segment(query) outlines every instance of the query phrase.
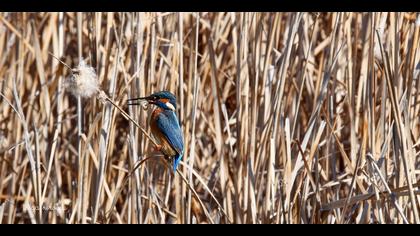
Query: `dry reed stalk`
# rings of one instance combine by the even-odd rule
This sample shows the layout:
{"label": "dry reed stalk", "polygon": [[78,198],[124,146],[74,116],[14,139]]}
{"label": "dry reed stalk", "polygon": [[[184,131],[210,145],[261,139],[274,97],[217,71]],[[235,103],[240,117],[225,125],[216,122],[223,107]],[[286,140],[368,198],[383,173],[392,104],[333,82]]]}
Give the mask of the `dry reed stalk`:
{"label": "dry reed stalk", "polygon": [[[420,121],[417,117],[420,111],[420,35],[419,14],[410,12],[344,13],[253,13],[249,12],[231,13],[220,12],[202,13],[0,13],[0,150],[0,223],[290,223],[419,223],[419,160]],[[128,98],[147,95],[160,90],[169,90],[177,96],[177,112],[184,135],[185,156],[177,174],[173,176],[161,162],[152,161],[136,166],[145,157],[153,157],[146,151],[155,145],[146,125],[150,113],[134,107],[127,108],[121,103]],[[65,79],[74,76],[82,55],[90,60],[85,61],[94,68],[100,86],[91,93],[99,99],[78,99],[63,90]],[[61,206],[55,210],[45,210],[52,206]]]}

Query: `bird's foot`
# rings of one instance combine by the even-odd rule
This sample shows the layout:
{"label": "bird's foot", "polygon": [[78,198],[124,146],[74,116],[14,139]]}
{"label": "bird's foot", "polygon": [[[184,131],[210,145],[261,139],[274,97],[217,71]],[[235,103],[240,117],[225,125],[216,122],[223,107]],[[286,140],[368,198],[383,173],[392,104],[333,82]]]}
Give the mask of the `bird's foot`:
{"label": "bird's foot", "polygon": [[160,151],[162,150],[162,145],[156,145],[154,148],[154,150],[159,152]]}

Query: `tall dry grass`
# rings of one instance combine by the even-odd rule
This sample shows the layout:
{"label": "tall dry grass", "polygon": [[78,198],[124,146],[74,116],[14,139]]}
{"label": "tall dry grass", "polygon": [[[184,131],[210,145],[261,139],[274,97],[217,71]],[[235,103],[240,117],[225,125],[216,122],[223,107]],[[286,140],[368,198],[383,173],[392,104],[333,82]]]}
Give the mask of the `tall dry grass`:
{"label": "tall dry grass", "polygon": [[[417,13],[0,13],[0,223],[419,223],[420,127],[420,60],[419,41],[420,19]],[[158,153],[153,151],[151,142],[109,102],[103,103],[95,98],[77,99],[65,90],[63,85],[71,72],[48,53],[75,67],[83,57],[96,69],[102,90],[143,127],[147,129],[147,118],[151,111],[126,106],[126,99],[146,95],[159,90],[169,90],[178,97],[178,113],[184,134],[185,152],[179,173],[174,174]]]}

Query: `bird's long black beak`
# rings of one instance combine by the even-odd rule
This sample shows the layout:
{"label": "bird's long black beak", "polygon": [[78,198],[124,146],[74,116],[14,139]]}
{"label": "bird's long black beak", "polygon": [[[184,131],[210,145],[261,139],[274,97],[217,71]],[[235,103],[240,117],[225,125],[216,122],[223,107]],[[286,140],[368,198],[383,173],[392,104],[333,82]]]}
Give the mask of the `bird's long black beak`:
{"label": "bird's long black beak", "polygon": [[152,98],[149,96],[146,97],[141,97],[129,99],[127,101],[127,105],[140,105],[142,104],[138,102],[142,100],[152,101]]}

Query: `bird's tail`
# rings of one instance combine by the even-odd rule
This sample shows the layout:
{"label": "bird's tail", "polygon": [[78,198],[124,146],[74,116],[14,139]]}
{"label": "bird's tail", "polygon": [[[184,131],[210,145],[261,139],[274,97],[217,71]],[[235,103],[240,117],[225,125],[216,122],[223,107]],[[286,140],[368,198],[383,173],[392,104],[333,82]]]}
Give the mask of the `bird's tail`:
{"label": "bird's tail", "polygon": [[173,171],[176,172],[177,167],[179,164],[180,160],[181,160],[183,155],[181,154],[177,154],[174,156],[173,163]]}

